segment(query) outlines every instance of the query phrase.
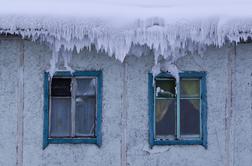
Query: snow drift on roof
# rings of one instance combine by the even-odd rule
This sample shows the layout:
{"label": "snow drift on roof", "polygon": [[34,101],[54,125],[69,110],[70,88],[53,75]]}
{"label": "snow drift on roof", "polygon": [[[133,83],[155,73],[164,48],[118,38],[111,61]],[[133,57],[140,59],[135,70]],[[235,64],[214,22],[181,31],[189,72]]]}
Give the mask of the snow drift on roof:
{"label": "snow drift on roof", "polygon": [[[246,40],[252,34],[252,3],[247,0],[190,0],[184,1],[166,0],[147,0],[143,1],[123,0],[58,0],[51,1],[47,0],[10,0],[5,2],[1,2],[0,11],[0,33],[18,34],[24,37],[30,37],[34,40],[40,39],[50,43],[56,55],[62,45],[67,50],[71,50],[76,47],[78,51],[85,46],[89,46],[93,43],[99,49],[103,49],[110,55],[114,54],[117,59],[123,61],[132,44],[146,44],[155,50],[155,56],[156,64],[158,64],[158,56],[162,55],[163,57],[170,66],[180,57],[190,53],[199,53],[208,45],[222,46],[227,41],[233,41],[238,42],[241,38]],[[160,65],[153,67],[160,69]],[[51,62],[57,61],[54,57]]]}

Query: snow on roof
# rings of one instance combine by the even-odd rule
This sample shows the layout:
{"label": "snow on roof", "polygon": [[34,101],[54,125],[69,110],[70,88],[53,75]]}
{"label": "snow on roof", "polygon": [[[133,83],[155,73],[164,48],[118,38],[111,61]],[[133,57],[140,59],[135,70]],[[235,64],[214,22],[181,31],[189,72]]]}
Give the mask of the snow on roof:
{"label": "snow on roof", "polygon": [[173,63],[180,57],[189,53],[198,53],[206,46],[211,45],[222,46],[227,40],[238,42],[241,38],[246,40],[252,34],[252,2],[249,0],[159,0],[56,0],[7,0],[9,1],[0,0],[0,33],[19,34],[24,37],[30,37],[34,40],[41,39],[51,43],[56,53],[63,44],[64,48],[70,50],[76,46],[78,51],[85,46],[90,46],[93,42],[98,49],[105,49],[109,55],[115,54],[116,59],[123,61],[130,48],[132,43],[146,44],[155,50],[156,55],[155,58],[157,63],[160,53],[166,59]]}

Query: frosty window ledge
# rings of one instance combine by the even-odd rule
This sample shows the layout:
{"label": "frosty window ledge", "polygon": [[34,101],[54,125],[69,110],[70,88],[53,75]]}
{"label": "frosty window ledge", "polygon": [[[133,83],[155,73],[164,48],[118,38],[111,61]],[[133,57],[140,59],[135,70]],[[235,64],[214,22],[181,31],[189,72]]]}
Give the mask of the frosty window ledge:
{"label": "frosty window ledge", "polygon": [[148,96],[149,100],[149,143],[151,148],[155,145],[201,145],[207,148],[207,111],[206,88],[206,72],[198,72],[188,71],[179,73],[179,84],[177,85],[175,78],[169,73],[161,73],[155,77],[153,83],[153,75],[149,72],[149,80],[148,84],[149,88],[149,92]]}
{"label": "frosty window ledge", "polygon": [[89,144],[95,144],[100,147],[102,142],[101,137],[101,124],[102,102],[102,71],[76,71],[72,73],[65,71],[61,71],[54,74],[53,78],[50,78],[48,71],[44,73],[44,114],[43,149],[44,149],[50,144],[65,144],[63,143],[78,144],[82,143]]}

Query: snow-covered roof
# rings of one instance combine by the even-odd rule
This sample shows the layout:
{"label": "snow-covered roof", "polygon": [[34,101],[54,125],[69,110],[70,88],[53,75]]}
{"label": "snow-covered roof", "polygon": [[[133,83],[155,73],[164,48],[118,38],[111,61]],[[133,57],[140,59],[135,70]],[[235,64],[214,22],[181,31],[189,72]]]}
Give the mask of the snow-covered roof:
{"label": "snow-covered roof", "polygon": [[167,59],[174,61],[179,57],[189,52],[199,52],[204,46],[211,45],[222,46],[226,40],[239,42],[240,38],[245,39],[252,34],[252,0],[137,0],[36,0],[0,0],[0,33],[20,34],[24,37],[30,37],[35,40],[39,38],[52,44],[56,51],[63,45],[68,49],[72,49],[75,45],[78,50],[93,43],[95,44],[98,49],[105,49],[111,56],[114,52],[116,58],[123,61],[130,48],[132,43],[146,44],[155,49],[156,55],[162,54]]}

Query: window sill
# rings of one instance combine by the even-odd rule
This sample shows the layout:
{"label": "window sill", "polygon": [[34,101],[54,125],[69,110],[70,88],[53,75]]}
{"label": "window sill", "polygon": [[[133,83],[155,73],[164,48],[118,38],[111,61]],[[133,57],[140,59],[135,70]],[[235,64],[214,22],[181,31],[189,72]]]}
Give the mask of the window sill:
{"label": "window sill", "polygon": [[97,138],[48,138],[46,142],[44,143],[43,148],[44,149],[50,144],[96,144],[99,148],[101,145],[100,140],[99,142]]}
{"label": "window sill", "polygon": [[202,140],[196,140],[198,139],[192,140],[168,140],[162,139],[164,140],[158,139],[154,139],[152,144],[149,145],[151,145],[151,149],[154,145],[202,145],[206,150],[207,148],[207,144],[203,142],[205,141]]}

